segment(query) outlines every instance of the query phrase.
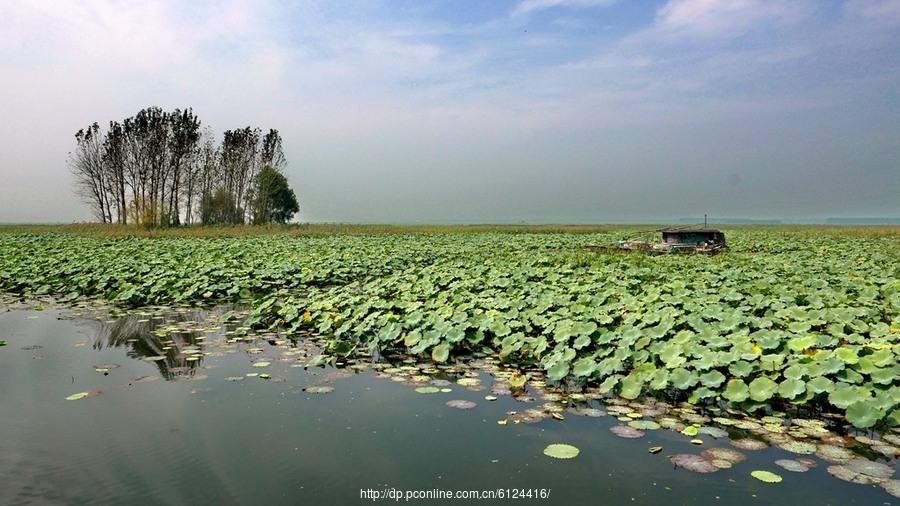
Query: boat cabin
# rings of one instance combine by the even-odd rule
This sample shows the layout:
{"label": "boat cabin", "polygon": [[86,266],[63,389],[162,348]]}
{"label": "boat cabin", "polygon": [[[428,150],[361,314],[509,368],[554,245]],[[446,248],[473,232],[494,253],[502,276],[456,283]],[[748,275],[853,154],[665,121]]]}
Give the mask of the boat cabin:
{"label": "boat cabin", "polygon": [[725,238],[724,233],[718,230],[705,228],[669,228],[659,230],[662,234],[663,243],[668,245],[685,246],[704,246],[702,245],[725,247]]}

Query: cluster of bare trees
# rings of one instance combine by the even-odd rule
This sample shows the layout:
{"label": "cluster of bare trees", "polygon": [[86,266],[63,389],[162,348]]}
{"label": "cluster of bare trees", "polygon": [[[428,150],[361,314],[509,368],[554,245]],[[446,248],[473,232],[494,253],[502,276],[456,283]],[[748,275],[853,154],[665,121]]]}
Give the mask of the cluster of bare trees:
{"label": "cluster of bare trees", "polygon": [[280,174],[286,164],[280,134],[274,129],[265,134],[258,128],[247,128],[226,131],[220,145],[209,129],[201,129],[201,122],[191,109],[167,111],[151,106],[124,120],[110,122],[108,130],[104,133],[97,123],[76,132],[76,150],[70,154],[69,165],[75,177],[79,193],[91,207],[97,219],[104,223],[136,224],[152,226],[167,226],[200,222],[206,224],[264,223],[272,213],[265,211],[269,198],[260,191],[259,175],[264,170]]}

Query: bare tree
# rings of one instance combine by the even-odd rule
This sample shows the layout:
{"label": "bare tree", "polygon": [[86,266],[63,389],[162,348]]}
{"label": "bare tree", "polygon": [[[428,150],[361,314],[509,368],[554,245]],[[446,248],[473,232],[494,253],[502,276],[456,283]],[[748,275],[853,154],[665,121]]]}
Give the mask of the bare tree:
{"label": "bare tree", "polygon": [[105,178],[103,162],[103,156],[101,133],[99,125],[95,123],[85,129],[81,129],[75,134],[76,144],[76,150],[70,154],[68,162],[71,171],[75,177],[78,194],[89,204],[97,219],[104,223],[108,223],[112,221],[107,192],[108,184]]}

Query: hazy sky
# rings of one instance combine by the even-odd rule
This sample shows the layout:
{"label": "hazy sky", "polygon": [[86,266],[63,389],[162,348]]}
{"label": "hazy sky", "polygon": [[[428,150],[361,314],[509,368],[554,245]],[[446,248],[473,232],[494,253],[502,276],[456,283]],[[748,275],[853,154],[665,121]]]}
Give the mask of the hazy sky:
{"label": "hazy sky", "polygon": [[280,129],[284,138],[289,180],[300,198],[302,221],[405,222],[470,221],[649,221],[686,216],[751,217],[900,216],[900,0],[574,0],[239,2],[89,2],[4,0],[0,10],[0,222],[79,221],[89,219],[89,210],[76,199],[65,162],[77,128],[128,116],[147,106],[190,107],[216,132],[247,125]]}

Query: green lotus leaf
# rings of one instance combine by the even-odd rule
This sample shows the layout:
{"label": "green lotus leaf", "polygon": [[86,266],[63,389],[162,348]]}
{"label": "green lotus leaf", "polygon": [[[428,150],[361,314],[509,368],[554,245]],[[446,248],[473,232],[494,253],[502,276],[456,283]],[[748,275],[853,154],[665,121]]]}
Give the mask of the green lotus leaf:
{"label": "green lotus leaf", "polygon": [[876,367],[884,367],[893,364],[895,359],[892,351],[888,348],[889,349],[880,349],[878,350],[868,357]]}
{"label": "green lotus leaf", "polygon": [[865,429],[874,426],[885,414],[884,410],[876,406],[874,402],[870,400],[865,400],[852,403],[846,409],[845,418],[857,428]]}
{"label": "green lotus leaf", "polygon": [[728,382],[722,396],[729,401],[737,403],[742,402],[748,398],[750,394],[748,386],[742,380],[736,379],[728,381]]}
{"label": "green lotus leaf", "polygon": [[716,387],[725,381],[726,377],[721,373],[717,371],[713,370],[703,374],[699,376],[700,383],[707,387]]}
{"label": "green lotus leaf", "polygon": [[846,347],[835,349],[834,356],[846,364],[854,364],[858,363],[859,359],[858,355],[856,350]]}
{"label": "green lotus leaf", "polygon": [[580,350],[582,348],[590,344],[591,340],[590,335],[581,335],[576,338],[572,345],[574,349]]}
{"label": "green lotus leaf", "polygon": [[888,415],[887,419],[894,427],[900,425],[900,408],[892,410]]}
{"label": "green lotus leaf", "polygon": [[786,399],[793,399],[802,394],[806,391],[806,385],[804,381],[797,379],[787,379],[779,384],[778,391],[779,396]]}
{"label": "green lotus leaf", "polygon": [[623,379],[620,384],[620,396],[627,399],[635,399],[640,395],[643,385],[643,380],[636,374],[632,373]]}
{"label": "green lotus leaf", "polygon": [[785,378],[796,380],[802,379],[806,374],[806,368],[797,364],[794,364],[785,369],[782,373]]}
{"label": "green lotus leaf", "polygon": [[616,386],[617,386],[622,376],[617,375],[613,375],[605,379],[598,387],[598,392],[605,394],[610,392]]}
{"label": "green lotus leaf", "polygon": [[685,390],[697,384],[699,380],[698,375],[683,368],[677,368],[672,371],[669,376],[669,380],[674,387],[680,390]]}
{"label": "green lotus leaf", "polygon": [[834,389],[834,385],[833,381],[823,376],[819,376],[812,379],[806,383],[807,391],[813,393],[813,394],[826,393],[830,392]]}
{"label": "green lotus leaf", "polygon": [[777,349],[781,344],[784,337],[784,334],[778,331],[770,330],[762,330],[755,333],[751,336],[754,340],[761,348],[769,350]]}
{"label": "green lotus leaf", "polygon": [[524,374],[514,374],[509,377],[507,381],[512,388],[522,388],[526,384],[527,380],[527,376]]}
{"label": "green lotus leaf", "polygon": [[575,335],[584,336],[588,337],[595,332],[598,328],[597,324],[593,322],[579,322],[572,327],[572,331]]}
{"label": "green lotus leaf", "polygon": [[684,364],[687,359],[681,355],[681,346],[675,344],[669,343],[661,349],[658,356],[669,369],[674,368]]}
{"label": "green lotus leaf", "polygon": [[754,366],[750,363],[746,361],[741,360],[733,363],[729,366],[729,370],[730,374],[736,377],[742,378],[748,376],[753,370]]}
{"label": "green lotus leaf", "polygon": [[860,391],[858,387],[842,383],[837,385],[829,394],[828,399],[831,404],[839,408],[844,409],[848,408],[852,404],[860,400]]}
{"label": "green lotus leaf", "polygon": [[717,391],[711,389],[705,386],[701,387],[693,390],[688,398],[688,403],[695,404],[701,400],[716,397]]}
{"label": "green lotus leaf", "polygon": [[872,382],[881,385],[891,385],[898,376],[900,376],[900,368],[896,365],[892,367],[887,367],[875,370],[870,375]]}
{"label": "green lotus leaf", "polygon": [[816,363],[821,367],[823,374],[834,374],[844,369],[845,365],[843,361],[833,356],[828,357]]}
{"label": "green lotus leaf", "polygon": [[665,389],[668,383],[669,371],[666,369],[657,369],[650,378],[649,383],[649,387],[653,390],[661,390]]}
{"label": "green lotus leaf", "polygon": [[464,326],[457,326],[450,329],[447,333],[446,338],[449,343],[457,343],[461,341],[465,338],[466,334]]}
{"label": "green lotus leaf", "polygon": [[563,360],[559,360],[556,362],[547,369],[547,377],[552,380],[558,381],[564,378],[569,372],[569,363]]}
{"label": "green lotus leaf", "polygon": [[433,361],[440,363],[448,361],[450,350],[450,344],[445,342],[441,344],[434,347],[431,354]]}
{"label": "green lotus leaf", "polygon": [[817,340],[814,335],[803,335],[805,336],[796,337],[789,340],[787,344],[788,349],[794,352],[801,352],[807,349],[812,347],[816,344]]}
{"label": "green lotus leaf", "polygon": [[749,394],[752,399],[759,402],[767,400],[773,396],[778,386],[777,383],[766,377],[758,377],[749,384]]}
{"label": "green lotus leaf", "polygon": [[848,383],[862,384],[865,380],[865,377],[861,374],[850,368],[845,368],[835,375],[835,378],[839,380]]}
{"label": "green lotus leaf", "polygon": [[578,377],[586,377],[591,375],[597,370],[597,364],[595,360],[590,357],[584,357],[573,362],[572,373]]}

